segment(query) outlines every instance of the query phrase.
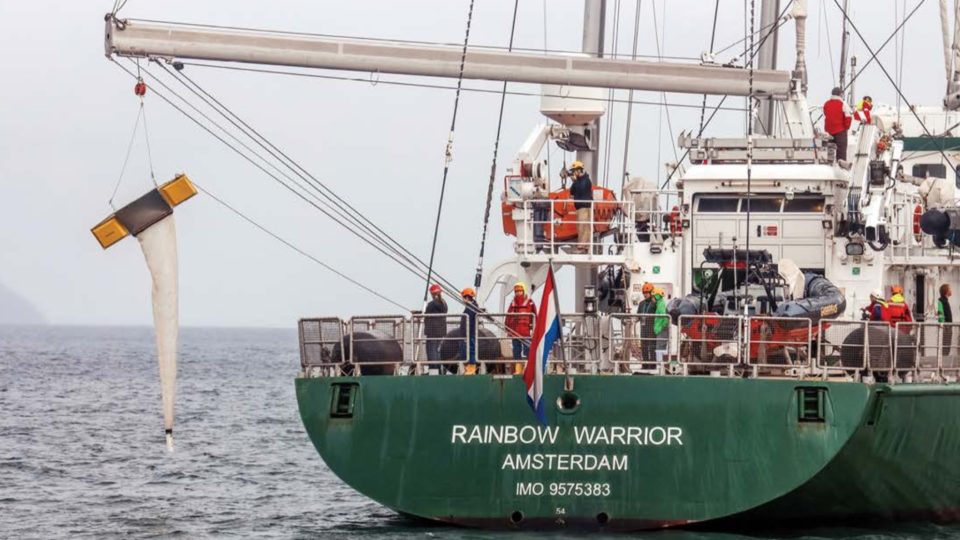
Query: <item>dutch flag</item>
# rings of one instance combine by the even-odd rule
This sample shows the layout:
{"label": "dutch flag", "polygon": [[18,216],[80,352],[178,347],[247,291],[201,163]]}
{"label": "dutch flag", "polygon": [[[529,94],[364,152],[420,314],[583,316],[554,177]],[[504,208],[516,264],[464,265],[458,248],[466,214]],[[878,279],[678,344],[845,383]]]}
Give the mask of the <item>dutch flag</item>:
{"label": "dutch flag", "polygon": [[540,305],[541,309],[537,313],[528,359],[523,376],[526,387],[527,399],[541,424],[547,424],[543,394],[544,375],[546,371],[548,358],[554,345],[561,337],[561,324],[553,270],[551,266],[548,271],[547,277],[543,287]]}

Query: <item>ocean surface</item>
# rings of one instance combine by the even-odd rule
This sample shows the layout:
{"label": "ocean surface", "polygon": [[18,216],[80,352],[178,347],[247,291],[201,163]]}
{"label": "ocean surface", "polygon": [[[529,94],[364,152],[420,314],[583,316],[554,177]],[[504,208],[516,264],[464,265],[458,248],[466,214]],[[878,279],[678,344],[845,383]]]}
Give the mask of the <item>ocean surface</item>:
{"label": "ocean surface", "polygon": [[[175,453],[165,451],[152,328],[86,327],[0,327],[0,538],[247,538],[251,537],[404,539],[409,538],[558,538],[555,534],[507,534],[425,525],[409,521],[352,491],[331,474],[313,448],[299,421],[293,381],[299,366],[296,330],[185,328],[181,333]],[[864,526],[771,532],[751,531],[748,538],[804,538],[923,539],[960,537],[960,527],[914,524],[878,529]],[[745,538],[741,534],[685,531],[614,536],[676,540]]]}

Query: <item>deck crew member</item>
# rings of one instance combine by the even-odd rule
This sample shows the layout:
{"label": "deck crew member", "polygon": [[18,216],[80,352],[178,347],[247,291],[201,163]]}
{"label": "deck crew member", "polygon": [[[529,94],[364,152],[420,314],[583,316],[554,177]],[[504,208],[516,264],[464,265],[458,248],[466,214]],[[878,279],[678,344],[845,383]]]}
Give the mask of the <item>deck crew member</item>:
{"label": "deck crew member", "polygon": [[476,333],[477,329],[476,322],[477,314],[480,310],[476,300],[476,291],[469,287],[462,290],[461,294],[464,307],[464,317],[460,325],[460,336],[467,338],[459,342],[459,354],[458,359],[467,361],[466,374],[472,374],[476,372]]}
{"label": "deck crew member", "polygon": [[852,122],[852,118],[850,114],[849,108],[842,98],[842,91],[838,86],[832,89],[832,96],[823,104],[824,124],[824,128],[827,133],[832,136],[836,146],[837,160],[847,161],[847,151],[848,131]]}
{"label": "deck crew member", "polygon": [[668,336],[670,319],[666,314],[666,303],[664,299],[665,293],[660,287],[654,287],[652,294],[655,305],[654,313],[661,316],[655,317],[653,323],[653,332],[656,337],[655,346],[656,359],[659,365],[662,363],[667,352],[668,346]]}
{"label": "deck crew member", "polygon": [[591,179],[584,169],[584,165],[580,160],[572,162],[569,173],[574,179],[570,188],[570,193],[576,212],[578,235],[577,245],[573,251],[577,253],[588,253],[592,242],[592,215],[593,185]]}
{"label": "deck crew member", "polygon": [[[526,290],[526,285],[522,282],[517,282],[514,286],[514,297],[508,308],[505,325],[511,338],[512,346],[512,355],[514,360],[524,360],[529,356],[530,338],[535,319],[537,313],[535,304],[529,297]],[[518,361],[514,367],[515,372],[522,373],[523,365]]]}
{"label": "deck crew member", "polygon": [[937,310],[938,322],[947,325],[942,327],[942,355],[945,357],[950,355],[952,344],[952,326],[950,325],[953,321],[952,314],[952,309],[949,302],[949,297],[952,296],[952,290],[949,284],[942,284],[939,289],[940,296],[937,303]]}
{"label": "deck crew member", "polygon": [[871,124],[872,122],[871,112],[873,105],[871,96],[864,96],[862,100],[858,102],[854,116],[855,119],[862,124]]}
{"label": "deck crew member", "polygon": [[442,296],[442,290],[439,284],[433,283],[429,289],[432,299],[427,305],[425,310],[424,333],[426,340],[426,352],[428,361],[435,362],[441,360],[440,353],[442,341],[446,336],[446,319],[445,315],[448,311],[448,306]]}
{"label": "deck crew member", "polygon": [[862,309],[865,320],[877,322],[882,321],[889,321],[888,303],[884,300],[884,295],[880,289],[876,289],[870,293],[870,304],[866,306]]}
{"label": "deck crew member", "polygon": [[545,227],[550,221],[552,203],[549,198],[549,190],[545,178],[536,178],[535,183],[534,200],[532,204],[533,214],[533,223],[534,243],[536,252],[539,253],[548,248],[546,241]]}
{"label": "deck crew member", "polygon": [[654,286],[650,283],[644,283],[641,289],[644,298],[639,304],[637,310],[637,314],[642,315],[640,319],[640,334],[641,360],[645,362],[652,362],[656,359],[657,341],[657,337],[655,322],[660,317],[654,317],[657,307],[657,303],[653,296]]}
{"label": "deck crew member", "polygon": [[913,322],[912,315],[903,295],[903,287],[898,285],[893,285],[891,288],[892,295],[888,302],[888,309],[890,325],[896,327],[898,323],[909,323]]}

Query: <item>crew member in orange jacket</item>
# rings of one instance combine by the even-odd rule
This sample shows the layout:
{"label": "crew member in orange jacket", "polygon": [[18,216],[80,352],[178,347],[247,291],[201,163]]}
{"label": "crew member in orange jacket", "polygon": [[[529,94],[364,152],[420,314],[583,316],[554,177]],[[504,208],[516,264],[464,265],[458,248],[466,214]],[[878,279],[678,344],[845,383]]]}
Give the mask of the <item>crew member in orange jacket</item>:
{"label": "crew member in orange jacket", "polygon": [[518,281],[514,286],[514,298],[508,309],[505,324],[512,339],[512,345],[513,359],[518,360],[526,359],[529,354],[530,338],[537,312],[535,304],[528,296],[525,284]]}
{"label": "crew member in orange jacket", "polygon": [[888,302],[888,311],[889,321],[892,326],[896,327],[897,323],[909,323],[913,322],[912,315],[903,295],[903,287],[894,284],[891,288],[892,295]]}
{"label": "crew member in orange jacket", "polygon": [[832,89],[832,96],[823,104],[824,124],[824,128],[826,132],[832,136],[836,145],[837,159],[846,161],[847,157],[847,151],[848,131],[851,125],[852,121],[849,108],[842,98],[842,91],[838,86]]}

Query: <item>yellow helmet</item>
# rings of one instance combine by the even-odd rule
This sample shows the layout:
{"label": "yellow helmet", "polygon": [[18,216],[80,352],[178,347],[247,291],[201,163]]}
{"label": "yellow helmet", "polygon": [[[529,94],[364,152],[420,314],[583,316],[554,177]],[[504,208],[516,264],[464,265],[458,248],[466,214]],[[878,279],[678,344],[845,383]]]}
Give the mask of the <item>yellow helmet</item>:
{"label": "yellow helmet", "polygon": [[579,160],[574,160],[570,167],[570,170],[582,169],[585,167],[584,166],[583,162]]}
{"label": "yellow helmet", "polygon": [[527,293],[526,285],[522,282],[516,282],[513,288],[514,292],[516,292],[519,288],[524,294],[528,294]]}

